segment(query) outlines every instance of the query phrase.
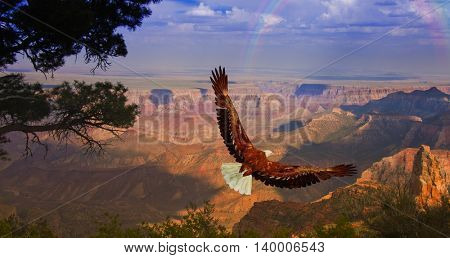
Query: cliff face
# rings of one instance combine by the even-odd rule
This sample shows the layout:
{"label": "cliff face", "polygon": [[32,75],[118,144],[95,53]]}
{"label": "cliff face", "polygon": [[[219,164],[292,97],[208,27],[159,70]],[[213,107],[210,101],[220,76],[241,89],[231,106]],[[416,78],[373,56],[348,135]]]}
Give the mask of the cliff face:
{"label": "cliff face", "polygon": [[373,183],[373,182],[384,185],[388,185],[395,188],[399,187],[406,188],[416,197],[417,203],[421,206],[427,206],[434,205],[440,202],[442,196],[448,195],[448,189],[450,182],[448,179],[450,175],[450,167],[448,162],[450,151],[442,150],[431,150],[429,146],[423,145],[418,149],[409,148],[390,157],[384,158],[379,162],[376,163],[362,174],[362,178],[358,180],[359,184]]}
{"label": "cliff face", "polygon": [[340,188],[317,201],[305,204],[274,201],[256,203],[248,213],[233,228],[234,232],[238,234],[256,230],[261,236],[269,236],[279,227],[291,228],[300,232],[311,228],[315,225],[331,223],[350,210],[363,216],[371,208],[359,204],[368,202],[366,194],[380,186],[388,186],[408,190],[414,195],[419,206],[434,205],[441,201],[441,197],[448,194],[450,170],[449,158],[450,150],[432,150],[424,145],[419,148],[408,148],[392,156],[384,158],[380,161],[373,164],[370,168],[363,172],[362,176],[356,183],[346,187]]}
{"label": "cliff face", "polygon": [[449,95],[448,95],[434,87],[425,91],[416,90],[410,93],[400,92],[391,93],[384,98],[377,100],[370,101],[370,102],[363,106],[344,106],[343,109],[350,111],[356,114],[363,114],[372,113],[390,115],[417,116],[423,119],[434,116],[437,114],[449,113],[450,109]]}
{"label": "cliff face", "polygon": [[[298,104],[315,111],[318,106],[328,109],[342,105],[365,105],[372,101],[380,100],[394,93],[399,93],[393,97],[403,96],[406,93],[413,93],[417,90],[429,90],[430,86],[392,87],[343,86],[337,86],[325,84],[302,84],[297,86],[287,85],[279,85],[267,86],[262,83],[255,83],[250,85],[230,86],[230,94],[235,104],[238,109],[242,106],[241,102],[248,106],[249,100],[253,99],[258,103],[264,103],[268,101],[274,101],[281,99],[287,104],[291,101],[289,98],[301,99]],[[172,112],[177,111],[190,112],[194,111],[201,112],[215,111],[215,106],[213,105],[214,95],[211,88],[185,88],[142,90],[132,90],[128,93],[129,101],[134,103],[138,103],[141,107],[142,114],[151,114],[157,111],[168,111]],[[434,92],[439,91],[444,94],[450,92],[450,86],[442,86],[437,88],[433,88],[430,92]]]}
{"label": "cliff face", "polygon": [[416,197],[417,202],[422,206],[427,206],[434,205],[440,202],[443,195],[448,195],[448,189],[449,183],[446,177],[446,171],[450,168],[443,168],[436,156],[432,154],[428,146],[421,146],[414,159],[413,174],[410,189]]}
{"label": "cliff face", "polygon": [[[302,84],[293,89],[291,94],[297,97],[312,97],[315,102],[328,104],[333,103],[337,105],[364,105],[370,102],[382,99],[389,95],[398,92],[402,92],[399,94],[412,93],[417,90],[427,90],[431,87],[419,87],[415,86],[407,87],[371,87],[339,86],[334,86],[323,84]],[[450,87],[446,86],[435,88],[435,89],[445,93],[449,92]]]}
{"label": "cliff face", "polygon": [[[350,205],[360,202],[364,202],[364,196],[371,188],[355,184],[350,187],[343,188],[339,188],[331,194],[319,201],[308,203],[284,202],[273,200],[255,203],[248,213],[237,223],[233,226],[233,232],[237,235],[244,235],[250,232],[255,233],[262,237],[272,237],[274,233],[281,229],[286,228],[294,230],[296,232],[304,232],[310,230],[316,225],[332,223],[343,214],[350,210]],[[352,210],[357,210],[358,213],[366,213],[368,210],[361,206],[357,208],[352,208]]]}

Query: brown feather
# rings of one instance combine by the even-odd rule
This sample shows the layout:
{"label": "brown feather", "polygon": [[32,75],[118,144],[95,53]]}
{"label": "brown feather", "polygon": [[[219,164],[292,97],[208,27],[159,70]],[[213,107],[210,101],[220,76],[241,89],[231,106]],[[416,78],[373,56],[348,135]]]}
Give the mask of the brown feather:
{"label": "brown feather", "polygon": [[237,112],[228,93],[228,76],[226,75],[225,68],[220,67],[213,70],[210,78],[215,95],[215,102],[217,106],[217,116],[220,133],[229,152],[234,157],[237,162],[242,163],[251,170],[251,175],[257,180],[261,181],[267,185],[283,188],[297,188],[309,186],[334,177],[352,176],[357,173],[354,165],[340,165],[329,168],[324,168],[308,166],[292,166],[268,160],[263,152],[255,148],[249,139],[241,123]]}

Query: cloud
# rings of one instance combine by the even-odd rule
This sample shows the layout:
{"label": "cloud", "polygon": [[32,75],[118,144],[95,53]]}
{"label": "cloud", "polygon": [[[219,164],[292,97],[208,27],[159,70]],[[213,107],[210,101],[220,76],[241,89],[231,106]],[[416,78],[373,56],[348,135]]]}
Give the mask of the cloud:
{"label": "cloud", "polygon": [[[390,35],[352,56],[350,61],[340,63],[332,68],[340,69],[375,70],[382,69],[397,71],[396,69],[422,69],[445,71],[446,65],[434,65],[441,56],[435,56],[434,45],[446,41],[447,34],[439,32],[436,19],[442,18],[436,12],[407,25],[408,21],[412,20],[431,11],[433,7],[432,3],[442,3],[442,0],[286,0],[277,8],[275,13],[264,11],[269,9],[272,1],[244,0],[164,0],[161,4],[152,5],[153,15],[145,20],[138,33],[124,32],[130,51],[127,61],[131,67],[135,65],[144,69],[166,67],[171,70],[178,66],[211,67],[219,61],[227,66],[246,67],[258,66],[276,68],[284,67],[307,72],[315,67],[319,67],[340,55],[344,55],[348,50],[355,49],[397,27]],[[247,51],[256,33],[265,33],[260,38],[253,56],[248,59]],[[450,5],[442,9],[450,16]],[[216,51],[219,44],[221,51]]]}
{"label": "cloud", "polygon": [[[423,9],[419,9],[416,1],[404,0],[304,0],[300,2],[294,1],[288,1],[286,5],[276,13],[261,13],[259,5],[252,1],[229,0],[225,6],[220,0],[172,0],[170,8],[165,9],[164,15],[156,9],[154,13],[160,15],[160,24],[171,24],[169,32],[197,32],[202,35],[213,32],[236,33],[250,33],[260,29],[263,33],[282,34],[291,39],[296,39],[314,38],[314,40],[325,39],[337,39],[345,41],[354,42],[358,39],[363,39],[369,35],[375,35],[384,33],[407,22],[411,19],[418,16]],[[422,35],[420,30],[398,30],[391,34],[394,36]],[[425,26],[429,21],[424,19],[411,26],[416,28]],[[149,24],[156,26],[153,21]]]}
{"label": "cloud", "polygon": [[[414,1],[406,0],[324,0],[319,3],[322,7],[319,18],[312,22],[314,28],[318,33],[322,28],[325,33],[341,33],[346,32],[353,33],[352,38],[356,33],[365,34],[369,34],[384,33],[393,28],[404,24],[414,17],[415,13],[412,7]],[[408,34],[405,32],[399,32],[398,35]],[[412,30],[407,32],[411,34]],[[420,1],[428,1],[426,0],[417,0]]]}
{"label": "cloud", "polygon": [[375,6],[395,6],[398,4],[394,1],[391,1],[388,0],[384,1],[379,1],[374,3]]}
{"label": "cloud", "polygon": [[420,29],[416,28],[396,28],[398,29],[394,29],[391,33],[392,36],[407,36],[417,34],[420,32]]}
{"label": "cloud", "polygon": [[231,10],[227,10],[225,13],[225,14],[231,21],[240,22],[248,21],[250,20],[252,15],[247,11],[243,9],[241,9],[237,7],[232,7]]}
{"label": "cloud", "polygon": [[326,20],[335,18],[338,19],[342,19],[343,17],[344,16],[348,14],[352,7],[356,6],[357,4],[357,0],[326,0],[328,1],[323,1],[322,4],[326,7],[326,11],[321,15],[321,18]]}
{"label": "cloud", "polygon": [[188,15],[195,16],[211,17],[216,15],[216,13],[213,9],[201,2],[198,6],[188,11],[187,12]]}
{"label": "cloud", "polygon": [[181,23],[177,24],[169,21],[168,26],[176,28],[179,31],[183,32],[187,32],[194,31],[195,27],[195,24],[191,23]]}
{"label": "cloud", "polygon": [[261,17],[264,27],[269,27],[277,25],[284,21],[285,20],[281,17],[276,15],[270,14],[265,14],[261,15]]}
{"label": "cloud", "polygon": [[256,12],[250,12],[246,10],[238,8],[239,7],[232,7],[231,10],[227,10],[225,13],[226,18],[228,18],[228,22],[231,23],[237,22],[239,23],[256,21],[260,21],[263,25],[265,27],[270,27],[275,26],[285,21],[285,19],[279,16],[272,14],[260,14]]}

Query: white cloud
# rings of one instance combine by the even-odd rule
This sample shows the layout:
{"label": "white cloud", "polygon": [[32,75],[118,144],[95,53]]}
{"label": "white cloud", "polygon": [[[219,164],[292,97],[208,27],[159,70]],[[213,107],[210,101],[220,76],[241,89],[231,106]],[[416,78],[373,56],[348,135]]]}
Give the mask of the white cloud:
{"label": "white cloud", "polygon": [[261,15],[255,12],[249,12],[243,9],[241,9],[237,7],[232,7],[232,9],[225,12],[226,17],[229,18],[230,21],[235,22],[242,22],[261,21],[264,27],[270,27],[275,26],[285,21],[285,19],[279,16],[272,14],[261,14]]}
{"label": "white cloud", "polygon": [[322,2],[322,4],[326,7],[326,11],[320,17],[326,20],[334,18],[340,19],[342,17],[347,15],[351,8],[357,4],[357,0],[327,0]]}
{"label": "white cloud", "polygon": [[174,28],[178,31],[185,32],[189,32],[194,31],[195,27],[195,24],[191,23],[182,23],[178,24],[171,22],[168,23],[169,26]]}
{"label": "white cloud", "polygon": [[232,7],[232,9],[225,12],[226,15],[230,20],[238,22],[249,21],[251,17],[251,14],[245,10],[237,7]]}
{"label": "white cloud", "polygon": [[264,14],[261,16],[262,22],[263,22],[265,27],[269,27],[277,25],[284,21],[285,20],[281,17],[276,15],[270,14]]}
{"label": "white cloud", "polygon": [[195,16],[203,16],[210,17],[215,15],[216,13],[213,9],[201,2],[198,6],[188,11],[187,12],[188,15]]}
{"label": "white cloud", "polygon": [[395,28],[391,33],[392,36],[407,36],[417,34],[421,31],[417,28]]}

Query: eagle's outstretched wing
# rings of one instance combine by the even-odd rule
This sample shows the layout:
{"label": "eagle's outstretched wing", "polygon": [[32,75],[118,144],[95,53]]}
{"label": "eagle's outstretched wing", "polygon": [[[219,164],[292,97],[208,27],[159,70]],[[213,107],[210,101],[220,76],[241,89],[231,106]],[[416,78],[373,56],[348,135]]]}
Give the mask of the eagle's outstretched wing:
{"label": "eagle's outstretched wing", "polygon": [[[264,184],[281,188],[290,188],[288,189],[305,187],[335,177],[342,177],[355,175],[357,171],[354,165],[350,164],[347,165],[343,164],[329,168],[324,168],[308,166],[288,166],[282,165],[279,170],[273,170],[269,173],[265,173],[258,171],[252,174],[254,178],[264,183]],[[278,162],[274,162],[279,164]]]}
{"label": "eagle's outstretched wing", "polygon": [[230,154],[234,156],[235,160],[240,163],[244,162],[243,152],[247,150],[253,148],[253,146],[240,122],[238,114],[228,94],[228,78],[225,72],[225,68],[219,67],[219,72],[216,68],[212,73],[212,77],[210,77],[215,94],[216,95],[215,102],[217,106],[217,116],[220,132],[228,149]]}
{"label": "eagle's outstretched wing", "polygon": [[[337,177],[350,176],[355,174],[357,169],[352,165],[340,165],[329,168],[324,168],[308,166],[291,166],[267,160],[263,152],[254,147],[248,137],[241,123],[237,112],[228,93],[228,78],[225,72],[225,68],[220,67],[212,72],[212,77],[210,77],[216,98],[215,102],[217,106],[217,116],[220,132],[228,149],[230,154],[234,157],[237,162],[261,168],[251,172],[252,176],[268,185],[284,188],[296,188],[305,187],[333,177]],[[262,168],[260,164],[264,164]]]}

